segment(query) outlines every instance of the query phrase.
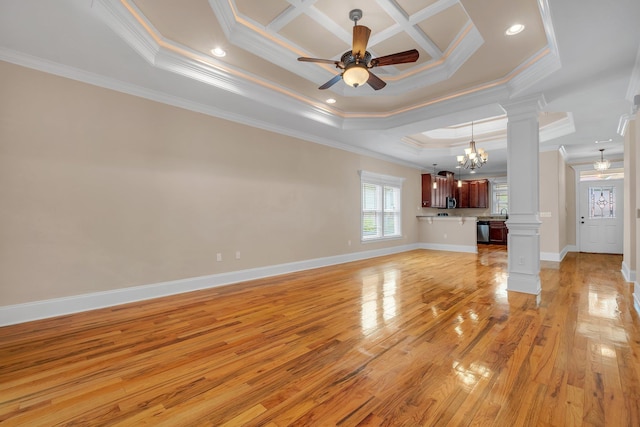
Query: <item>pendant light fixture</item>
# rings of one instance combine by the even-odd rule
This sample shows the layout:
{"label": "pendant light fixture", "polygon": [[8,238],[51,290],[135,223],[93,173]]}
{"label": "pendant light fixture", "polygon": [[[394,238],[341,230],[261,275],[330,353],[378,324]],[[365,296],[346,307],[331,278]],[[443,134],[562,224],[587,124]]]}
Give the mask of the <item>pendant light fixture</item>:
{"label": "pendant light fixture", "polygon": [[433,183],[432,185],[433,189],[437,189],[437,184],[436,175],[437,177],[436,168],[437,164],[434,163],[433,165],[434,169],[433,179]]}
{"label": "pendant light fixture", "polygon": [[604,159],[603,155],[604,149],[599,149],[599,150],[601,154],[601,159],[594,162],[594,168],[596,171],[603,172],[609,169],[610,167],[610,163],[608,160]]}
{"label": "pendant light fixture", "polygon": [[474,136],[473,129],[474,123],[472,120],[471,125],[471,140],[469,143],[469,148],[465,148],[465,154],[456,156],[457,164],[456,168],[461,168],[470,169],[470,173],[475,173],[475,169],[481,168],[488,161],[488,153],[482,148],[476,150],[476,144],[474,140]]}

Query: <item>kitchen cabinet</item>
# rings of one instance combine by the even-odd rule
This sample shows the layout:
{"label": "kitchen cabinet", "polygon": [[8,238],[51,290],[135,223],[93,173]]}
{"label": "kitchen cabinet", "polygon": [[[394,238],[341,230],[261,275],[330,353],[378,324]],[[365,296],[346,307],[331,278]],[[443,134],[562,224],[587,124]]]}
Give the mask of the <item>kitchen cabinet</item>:
{"label": "kitchen cabinet", "polygon": [[432,207],[441,208],[447,208],[447,198],[451,198],[455,197],[454,184],[454,176],[452,172],[443,171],[431,178],[436,182],[437,186],[432,192]]}
{"label": "kitchen cabinet", "polygon": [[432,179],[431,174],[422,174],[422,207],[432,207]]}
{"label": "kitchen cabinet", "polygon": [[[456,198],[457,202],[457,208],[487,208],[489,199],[488,190],[489,187],[488,180],[472,180],[462,181],[461,187],[457,187],[457,183],[453,172],[441,171],[437,175],[427,174],[422,174],[422,207],[446,208],[447,197]],[[433,188],[434,181],[437,185],[437,188]]]}
{"label": "kitchen cabinet", "polygon": [[489,242],[493,244],[502,244],[506,245],[508,236],[508,229],[504,221],[489,221]]}
{"label": "kitchen cabinet", "polygon": [[488,208],[488,180],[475,180],[473,181],[469,181],[469,208]]}
{"label": "kitchen cabinet", "polygon": [[469,189],[470,185],[469,181],[461,181],[461,186],[456,188],[456,192],[457,208],[469,208],[470,206],[469,193]]}
{"label": "kitchen cabinet", "polygon": [[[444,171],[436,175],[426,174],[422,174],[422,207],[446,208],[446,201],[448,197],[455,197],[455,181],[453,173]],[[436,184],[436,188],[433,188],[434,181]]]}

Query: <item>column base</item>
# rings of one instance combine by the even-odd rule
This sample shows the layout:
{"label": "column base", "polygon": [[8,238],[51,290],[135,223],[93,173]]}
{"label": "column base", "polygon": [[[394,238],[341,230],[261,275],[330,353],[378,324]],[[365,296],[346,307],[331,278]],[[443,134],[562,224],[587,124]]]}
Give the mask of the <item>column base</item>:
{"label": "column base", "polygon": [[536,295],[539,295],[541,291],[541,286],[540,279],[538,274],[532,274],[518,273],[510,272],[507,279],[507,290],[512,291]]}

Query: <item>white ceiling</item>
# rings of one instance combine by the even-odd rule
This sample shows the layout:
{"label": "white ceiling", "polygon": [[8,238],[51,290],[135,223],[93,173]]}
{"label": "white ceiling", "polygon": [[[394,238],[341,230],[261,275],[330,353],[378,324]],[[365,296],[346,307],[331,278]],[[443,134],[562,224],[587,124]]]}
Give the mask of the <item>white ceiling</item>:
{"label": "white ceiling", "polygon": [[[610,160],[622,159],[623,139],[617,132],[621,117],[631,112],[633,96],[640,92],[640,1],[565,0],[550,2],[546,0],[185,0],[3,0],[0,4],[0,59],[83,81],[324,144],[376,156],[430,170],[435,162],[439,169],[454,169],[456,154],[461,154],[470,137],[472,120],[476,144],[489,152],[489,162],[480,172],[497,175],[506,171],[506,122],[501,103],[533,94],[547,101],[540,116],[540,150],[556,150],[562,146],[570,163],[594,160],[602,147]],[[421,56],[415,63],[373,68],[373,72],[388,84],[378,92],[365,85],[354,89],[339,82],[324,92],[317,87],[340,72],[329,64],[298,62],[299,55],[336,60],[351,47],[350,9],[361,8],[364,14],[359,23],[372,29],[367,49],[375,57],[416,48]],[[525,32],[507,38],[504,29],[516,22],[526,24]],[[209,50],[220,46],[228,52],[224,58],[216,58]],[[338,101],[331,105],[324,102],[330,97]]]}

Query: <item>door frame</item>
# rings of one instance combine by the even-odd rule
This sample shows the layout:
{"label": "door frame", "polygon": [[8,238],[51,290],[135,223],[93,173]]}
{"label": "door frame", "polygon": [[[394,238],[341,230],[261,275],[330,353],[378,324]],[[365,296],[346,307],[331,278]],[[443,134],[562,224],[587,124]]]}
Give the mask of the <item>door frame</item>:
{"label": "door frame", "polygon": [[[592,162],[587,164],[570,165],[574,171],[574,175],[575,201],[574,199],[575,207],[575,234],[576,238],[575,251],[579,253],[581,245],[580,220],[580,172],[582,171],[593,170],[593,166]],[[624,166],[623,161],[618,161],[614,162],[611,162],[611,168],[623,168]],[[597,160],[595,153],[594,155],[594,161]],[[624,180],[628,179],[625,175]],[[623,225],[624,223],[624,216],[623,218]]]}

